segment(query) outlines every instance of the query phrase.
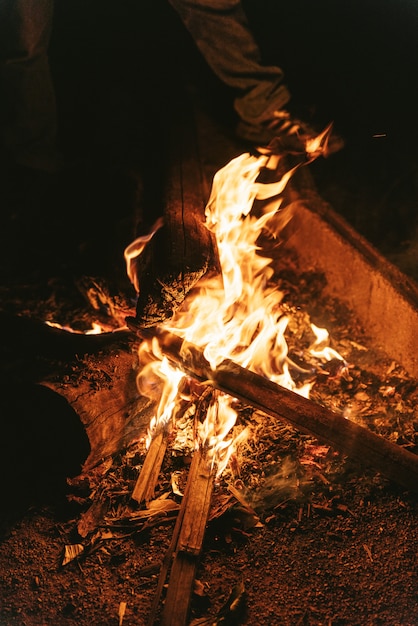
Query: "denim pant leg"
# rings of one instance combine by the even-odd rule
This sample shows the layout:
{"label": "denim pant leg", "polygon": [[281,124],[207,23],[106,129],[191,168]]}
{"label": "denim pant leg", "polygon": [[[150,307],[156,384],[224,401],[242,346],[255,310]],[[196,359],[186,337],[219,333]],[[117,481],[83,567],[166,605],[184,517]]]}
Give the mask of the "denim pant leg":
{"label": "denim pant leg", "polygon": [[56,105],[48,58],[48,48],[51,32],[53,12],[53,0],[0,0],[0,87],[2,92],[0,128],[3,147],[15,161],[37,167],[37,160],[43,161],[44,156],[54,151],[56,136]]}
{"label": "denim pant leg", "polygon": [[279,67],[262,65],[259,49],[250,30],[244,10],[239,0],[169,0],[190,33],[209,66],[222,81],[237,92],[234,104],[237,113],[242,120],[251,124],[256,124],[268,118],[273,111],[284,106],[290,100],[290,94],[284,82],[283,72]]}

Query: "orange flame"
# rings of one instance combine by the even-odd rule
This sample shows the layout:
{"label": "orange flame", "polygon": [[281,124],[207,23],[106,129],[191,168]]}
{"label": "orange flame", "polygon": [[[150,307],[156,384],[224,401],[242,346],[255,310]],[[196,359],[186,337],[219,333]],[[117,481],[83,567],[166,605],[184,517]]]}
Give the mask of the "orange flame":
{"label": "orange flame", "polygon": [[[274,272],[271,266],[272,259],[261,256],[258,241],[261,233],[280,209],[283,191],[298,165],[270,184],[258,181],[261,170],[266,169],[277,171],[282,157],[265,154],[256,156],[245,153],[232,160],[215,175],[209,200],[206,207],[206,226],[215,235],[222,275],[201,281],[198,293],[187,299],[183,306],[170,321],[163,324],[170,331],[202,348],[206,358],[213,369],[226,358],[307,397],[313,383],[298,386],[292,378],[289,367],[288,349],[284,335],[290,319],[282,306],[283,293],[271,282]],[[219,472],[223,470],[233,449],[233,440],[227,438],[236,421],[236,414],[231,405],[231,398],[217,392],[215,402],[211,403],[205,420],[198,426],[198,444],[211,452]],[[158,409],[151,428],[155,429],[161,420],[165,423],[173,414],[176,404],[175,390],[178,386],[178,373],[163,360],[152,364],[153,376],[158,375],[166,386],[161,393]],[[338,354],[330,348],[320,352],[318,348],[324,348],[327,338],[322,329],[311,326],[317,338],[310,353],[318,359],[330,360]],[[138,379],[139,389],[146,387],[150,370],[147,366],[140,373]],[[260,216],[252,215],[252,209],[256,200],[265,201]],[[142,357],[150,348],[146,342],[141,349]],[[153,341],[154,358],[158,359],[158,349]]]}
{"label": "orange flame", "polygon": [[135,266],[135,261],[142,253],[155,234],[163,225],[163,218],[160,217],[154,224],[148,234],[137,238],[125,249],[124,256],[126,263],[128,277],[138,293],[140,288]]}
{"label": "orange flame", "polygon": [[216,471],[219,476],[227,465],[230,457],[234,449],[233,443],[233,438],[227,439],[228,435],[235,424],[236,420],[236,412],[231,406],[232,398],[223,394],[217,394],[216,401],[210,404],[205,420],[198,426],[198,439],[197,444],[206,448],[212,465],[216,465]]}
{"label": "orange flame", "polygon": [[58,323],[49,321],[44,322],[50,327],[65,331],[71,333],[78,334],[91,335],[100,334],[103,332],[105,332],[102,325],[96,322],[92,322],[92,328],[85,331],[80,331],[76,330],[69,326],[64,326]]}

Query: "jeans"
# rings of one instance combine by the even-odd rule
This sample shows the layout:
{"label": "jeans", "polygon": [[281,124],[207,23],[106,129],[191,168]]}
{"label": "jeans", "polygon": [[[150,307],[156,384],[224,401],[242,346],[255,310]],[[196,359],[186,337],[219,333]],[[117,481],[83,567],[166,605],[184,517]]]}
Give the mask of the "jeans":
{"label": "jeans", "polygon": [[55,150],[56,132],[56,105],[48,58],[48,47],[51,33],[53,12],[53,0],[0,0],[0,87],[1,91],[0,108],[0,139],[7,156],[20,164],[42,168]]}
{"label": "jeans", "polygon": [[270,118],[273,111],[283,107],[290,99],[290,94],[284,82],[283,72],[279,67],[262,65],[260,51],[250,30],[244,10],[239,0],[169,0],[193,38],[196,45],[215,74],[228,86],[236,90],[234,107],[241,120],[250,124],[258,124]]}

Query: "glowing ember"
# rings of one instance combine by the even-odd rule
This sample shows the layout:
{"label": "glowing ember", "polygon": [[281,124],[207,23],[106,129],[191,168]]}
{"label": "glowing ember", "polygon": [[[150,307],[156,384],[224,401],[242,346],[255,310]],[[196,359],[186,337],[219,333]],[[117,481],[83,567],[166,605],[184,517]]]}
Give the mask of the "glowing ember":
{"label": "glowing ember", "polygon": [[45,324],[50,327],[68,333],[75,335],[82,335],[86,336],[93,335],[104,335],[104,334],[116,336],[119,333],[123,333],[129,328],[125,325],[121,326],[115,328],[113,325],[100,322],[91,322],[91,327],[84,330],[79,330],[67,325],[62,325],[58,323],[46,320]]}
{"label": "glowing ember", "polygon": [[[308,396],[312,383],[296,384],[291,374],[292,367],[297,368],[289,357],[285,334],[289,321],[288,309],[282,306],[283,294],[272,279],[274,272],[270,259],[260,254],[259,238],[264,229],[272,229],[270,221],[279,211],[282,200],[281,195],[298,165],[273,182],[262,183],[260,174],[264,172],[276,175],[282,160],[276,155],[262,154],[258,156],[243,154],[234,159],[215,175],[211,194],[206,209],[206,226],[215,235],[222,275],[201,281],[199,290],[187,299],[182,308],[170,321],[163,324],[164,328],[203,349],[205,356],[213,370],[224,360],[228,359],[304,396]],[[182,377],[159,353],[157,339],[150,343],[145,341],[140,348],[140,363],[148,362],[138,375],[138,387],[142,393],[158,402],[157,411],[150,427],[150,437],[158,430],[166,427],[180,403],[179,384]],[[204,420],[197,427],[197,445],[209,452],[219,474],[225,466],[233,450],[232,439],[226,440],[237,418],[231,403],[232,399],[219,392],[214,392]],[[309,354],[322,362],[341,357],[328,346],[328,331],[311,326],[316,337]],[[253,216],[252,211],[256,200],[262,208]],[[134,241],[133,249],[139,249],[143,242],[138,246]],[[132,265],[128,263],[128,272],[132,272]],[[132,282],[139,288],[136,277]],[[318,137],[319,146],[324,138]],[[315,143],[312,152],[319,148]]]}
{"label": "glowing ember", "polygon": [[71,333],[89,335],[96,334],[100,334],[106,331],[103,326],[96,322],[92,322],[92,328],[85,331],[79,331],[72,328],[68,326],[64,326],[58,323],[47,321],[46,320],[46,324],[51,327],[66,331]]}

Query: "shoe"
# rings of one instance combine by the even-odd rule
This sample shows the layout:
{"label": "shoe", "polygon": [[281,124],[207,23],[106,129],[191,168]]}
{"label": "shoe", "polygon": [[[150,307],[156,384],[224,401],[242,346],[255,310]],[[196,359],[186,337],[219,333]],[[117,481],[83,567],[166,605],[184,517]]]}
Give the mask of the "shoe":
{"label": "shoe", "polygon": [[332,121],[323,131],[318,131],[309,124],[294,116],[286,109],[275,110],[269,119],[259,124],[252,124],[242,121],[237,125],[236,132],[238,137],[258,146],[267,148],[268,152],[279,154],[305,155],[311,160],[321,155],[326,157],[344,148],[344,140],[334,131]]}

